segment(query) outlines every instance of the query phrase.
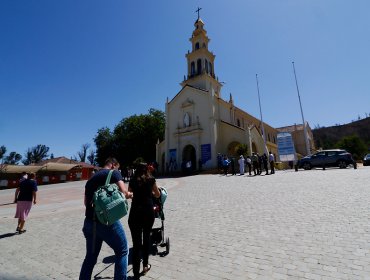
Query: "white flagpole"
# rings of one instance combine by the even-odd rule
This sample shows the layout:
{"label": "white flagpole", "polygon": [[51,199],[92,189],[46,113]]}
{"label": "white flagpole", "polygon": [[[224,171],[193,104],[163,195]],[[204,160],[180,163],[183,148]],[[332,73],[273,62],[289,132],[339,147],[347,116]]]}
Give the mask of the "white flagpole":
{"label": "white flagpole", "polygon": [[264,149],[266,154],[268,154],[266,142],[266,138],[264,129],[264,125],[263,121],[261,105],[260,97],[259,86],[258,80],[258,76],[256,73],[256,78],[257,86],[258,96],[259,104],[260,114],[262,130],[264,145]]}
{"label": "white flagpole", "polygon": [[304,119],[303,111],[301,101],[298,84],[296,74],[294,62],[292,62],[293,66],[294,73],[296,85],[299,101],[301,113],[303,125],[304,131],[304,136],[306,148],[307,155],[309,155],[311,154],[308,140],[307,133],[306,123]]}

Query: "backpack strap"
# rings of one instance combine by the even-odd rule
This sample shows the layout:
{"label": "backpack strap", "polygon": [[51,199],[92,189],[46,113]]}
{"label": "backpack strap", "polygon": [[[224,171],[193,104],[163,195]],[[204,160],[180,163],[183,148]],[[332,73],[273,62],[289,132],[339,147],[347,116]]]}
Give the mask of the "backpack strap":
{"label": "backpack strap", "polygon": [[[95,248],[96,234],[96,215],[94,211],[93,222],[93,235],[92,250],[93,254],[95,252]],[[108,174],[107,178],[105,182],[105,186],[109,184],[111,179],[112,174],[114,170],[110,170]]]}
{"label": "backpack strap", "polygon": [[105,184],[106,185],[104,186],[109,185],[111,178],[112,174],[114,170],[110,170],[107,177]]}

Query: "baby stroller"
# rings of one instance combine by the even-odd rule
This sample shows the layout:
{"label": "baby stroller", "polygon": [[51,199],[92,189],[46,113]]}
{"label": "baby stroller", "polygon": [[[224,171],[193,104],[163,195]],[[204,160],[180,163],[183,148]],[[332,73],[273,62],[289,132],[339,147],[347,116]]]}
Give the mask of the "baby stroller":
{"label": "baby stroller", "polygon": [[166,247],[166,251],[161,254],[166,255],[169,253],[170,247],[170,242],[169,237],[165,238],[164,231],[164,222],[165,218],[163,210],[163,205],[167,197],[167,190],[162,187],[158,188],[160,189],[161,194],[159,198],[155,198],[153,195],[153,202],[154,206],[155,218],[157,218],[161,220],[161,227],[156,228],[152,228],[151,233],[151,237],[152,243],[156,245],[162,247]]}

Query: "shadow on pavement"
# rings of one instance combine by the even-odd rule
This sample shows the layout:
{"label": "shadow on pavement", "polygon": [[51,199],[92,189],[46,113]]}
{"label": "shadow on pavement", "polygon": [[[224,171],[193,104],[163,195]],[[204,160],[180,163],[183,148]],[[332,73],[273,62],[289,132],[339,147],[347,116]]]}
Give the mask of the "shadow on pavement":
{"label": "shadow on pavement", "polygon": [[11,203],[6,203],[0,204],[0,206],[7,206],[5,205],[17,204],[13,202],[9,202]]}
{"label": "shadow on pavement", "polygon": [[[17,234],[18,233],[8,233],[0,235],[0,239],[7,238],[7,237],[11,237]],[[0,279],[2,279],[1,277]]]}
{"label": "shadow on pavement", "polygon": [[5,276],[1,274],[0,275],[0,279],[5,280],[31,280],[30,278],[20,277],[11,277],[7,275],[8,276]]}
{"label": "shadow on pavement", "polygon": [[[104,269],[100,271],[95,275],[93,279],[113,279],[113,277],[100,276],[100,274],[110,267],[111,266],[115,264],[115,255],[110,255],[112,256],[105,257],[102,261],[102,263],[107,264],[108,264]],[[128,265],[131,265],[132,263],[132,257],[131,259],[132,253],[132,248],[129,249]],[[128,272],[130,271],[129,269]],[[0,279],[2,279],[1,277]],[[128,279],[130,279],[129,277]]]}

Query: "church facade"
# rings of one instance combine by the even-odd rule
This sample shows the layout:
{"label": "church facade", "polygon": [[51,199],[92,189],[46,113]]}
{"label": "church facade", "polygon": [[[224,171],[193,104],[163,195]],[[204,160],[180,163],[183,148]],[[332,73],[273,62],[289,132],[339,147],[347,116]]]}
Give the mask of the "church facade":
{"label": "church facade", "polygon": [[167,99],[165,106],[166,119],[165,138],[162,142],[157,144],[156,155],[160,172],[181,170],[185,163],[189,164],[193,170],[200,169],[212,169],[217,167],[217,158],[218,154],[226,155],[230,157],[237,157],[236,148],[240,143],[248,146],[248,156],[255,152],[262,154],[270,151],[277,156],[277,130],[264,122],[265,141],[262,132],[261,121],[239,108],[235,105],[231,93],[228,100],[224,100],[221,96],[222,85],[215,73],[215,56],[208,48],[210,40],[204,27],[204,23],[199,17],[194,24],[195,28],[190,39],[192,50],[186,54],[187,64],[187,74],[181,84],[181,89],[171,100]]}

